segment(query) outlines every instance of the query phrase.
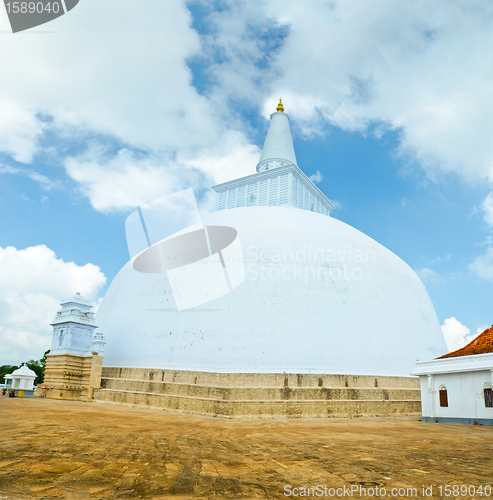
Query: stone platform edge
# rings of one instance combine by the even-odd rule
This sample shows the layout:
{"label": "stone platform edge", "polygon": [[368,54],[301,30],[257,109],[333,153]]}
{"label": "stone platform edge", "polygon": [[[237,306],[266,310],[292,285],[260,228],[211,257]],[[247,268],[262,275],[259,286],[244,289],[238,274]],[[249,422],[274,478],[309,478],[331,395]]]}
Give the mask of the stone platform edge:
{"label": "stone platform edge", "polygon": [[101,378],[118,378],[132,380],[150,381],[200,385],[229,388],[236,387],[263,387],[267,388],[290,387],[345,387],[360,388],[378,387],[390,389],[397,388],[420,389],[419,377],[408,376],[370,375],[289,373],[285,372],[273,373],[241,373],[201,371],[192,371],[172,369],[156,369],[113,367],[103,366]]}
{"label": "stone platform edge", "polygon": [[348,418],[370,416],[391,416],[395,415],[420,416],[421,409],[419,379],[413,377],[322,374],[271,373],[227,373],[175,370],[112,367],[102,367],[101,388],[94,390],[94,401],[104,403],[161,410],[176,413],[220,417],[230,419],[299,418]]}

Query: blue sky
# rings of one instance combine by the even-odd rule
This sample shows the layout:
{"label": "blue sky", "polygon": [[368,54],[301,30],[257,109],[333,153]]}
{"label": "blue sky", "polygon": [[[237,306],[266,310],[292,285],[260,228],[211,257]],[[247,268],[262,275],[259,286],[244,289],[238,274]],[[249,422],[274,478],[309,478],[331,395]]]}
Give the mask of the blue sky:
{"label": "blue sky", "polygon": [[[321,172],[320,189],[338,205],[332,215],[367,234],[400,256],[419,274],[427,288],[451,346],[458,347],[493,322],[493,144],[493,92],[493,8],[483,2],[375,2],[313,2],[306,4],[273,0],[250,2],[150,2],[138,12],[117,7],[131,2],[84,0],[76,9],[49,24],[51,33],[1,35],[0,57],[0,171],[0,365],[40,357],[51,341],[49,323],[61,300],[79,291],[98,304],[115,275],[128,259],[124,229],[125,217],[138,205],[186,187],[194,187],[204,211],[213,206],[211,185],[254,172],[269,122],[268,117],[282,95],[290,121],[299,166],[308,176]],[[3,4],[0,8],[0,30],[9,30]]]}

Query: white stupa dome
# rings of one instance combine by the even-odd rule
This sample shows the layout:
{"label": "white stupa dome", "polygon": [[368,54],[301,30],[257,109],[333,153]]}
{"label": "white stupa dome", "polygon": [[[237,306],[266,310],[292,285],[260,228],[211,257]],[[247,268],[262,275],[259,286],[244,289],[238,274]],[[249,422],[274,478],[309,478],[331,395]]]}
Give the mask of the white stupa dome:
{"label": "white stupa dome", "polygon": [[[186,280],[188,305],[175,300],[173,292],[179,260],[190,257],[188,248],[180,247],[178,254],[167,260],[157,246],[164,235],[153,205],[133,213],[127,220],[127,237],[136,238],[128,248],[138,247],[141,256],[124,266],[109,288],[98,312],[97,321],[108,340],[103,364],[108,367],[144,368],[241,373],[300,373],[409,376],[417,358],[431,359],[447,351],[434,309],[424,286],[411,268],[390,251],[356,229],[330,217],[333,205],[297,166],[288,121],[281,102],[273,115],[256,174],[215,186],[217,197],[216,211],[203,219],[204,226],[224,226],[236,229],[243,254],[245,273],[230,274],[227,288],[208,301],[199,302],[192,286],[204,286],[206,272],[188,275]],[[225,265],[221,252],[208,243],[222,274],[219,256],[226,276],[232,268]],[[208,248],[203,244],[195,253],[203,260]],[[189,211],[183,209],[176,211],[177,220]],[[157,203],[162,208],[170,203]],[[238,261],[232,267],[238,271]]]}
{"label": "white stupa dome", "polygon": [[36,378],[36,374],[33,370],[29,369],[27,365],[23,365],[18,369],[11,373],[12,376],[23,377],[29,377]]}
{"label": "white stupa dome", "polygon": [[445,352],[445,344],[433,306],[423,285],[412,269],[389,250],[350,226],[327,216],[293,208],[275,207],[248,207],[212,213],[204,220],[204,224],[229,226],[237,229],[244,255],[246,275],[244,282],[231,292],[202,306],[178,312],[165,274],[145,274],[135,271],[129,262],[120,272],[111,285],[99,310],[97,319],[108,340],[104,361],[105,366],[173,369],[224,372],[270,373],[277,372],[379,375],[409,375],[417,358],[430,359]]}

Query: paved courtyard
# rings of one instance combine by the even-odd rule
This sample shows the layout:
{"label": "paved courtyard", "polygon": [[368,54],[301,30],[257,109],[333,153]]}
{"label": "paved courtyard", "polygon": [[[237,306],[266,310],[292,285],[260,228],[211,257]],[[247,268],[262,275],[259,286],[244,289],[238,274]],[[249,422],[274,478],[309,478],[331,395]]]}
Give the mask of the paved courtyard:
{"label": "paved courtyard", "polygon": [[[226,498],[239,499],[262,498],[290,498],[284,494],[313,494],[312,498],[330,498],[330,492],[340,499],[353,488],[365,488],[368,497],[378,489],[379,494],[372,498],[383,498],[382,487],[386,492],[386,498],[392,498],[392,489],[397,487],[394,498],[423,498],[423,486],[433,486],[433,498],[447,498],[438,486],[455,485],[493,486],[493,427],[420,423],[416,418],[393,418],[236,421],[179,415],[156,411],[89,403],[0,397],[0,499],[151,499]],[[352,497],[361,498],[363,490],[357,490]],[[417,488],[416,496],[406,488]],[[453,497],[471,498],[460,494]]]}

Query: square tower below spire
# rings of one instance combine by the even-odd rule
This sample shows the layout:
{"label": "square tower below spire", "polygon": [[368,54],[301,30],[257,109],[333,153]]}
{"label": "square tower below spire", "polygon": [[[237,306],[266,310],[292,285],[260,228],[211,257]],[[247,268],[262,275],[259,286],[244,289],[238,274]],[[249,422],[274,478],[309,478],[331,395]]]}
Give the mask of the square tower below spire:
{"label": "square tower below spire", "polygon": [[280,100],[276,113],[270,114],[271,121],[259,162],[256,167],[257,173],[249,176],[214,186],[212,189],[218,194],[217,198],[216,211],[241,207],[256,206],[288,206],[329,215],[334,206],[331,202],[300,169],[297,164],[289,123],[289,118]]}
{"label": "square tower below spire", "polygon": [[262,171],[252,175],[214,186],[213,188],[217,195],[216,211],[241,207],[256,206],[288,206],[308,210],[329,216],[331,210],[335,207],[332,203],[295,164],[288,164],[269,170]]}

